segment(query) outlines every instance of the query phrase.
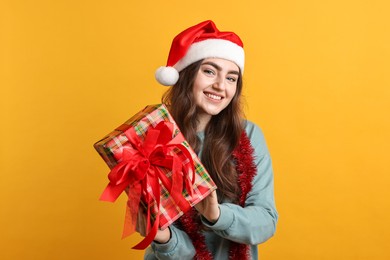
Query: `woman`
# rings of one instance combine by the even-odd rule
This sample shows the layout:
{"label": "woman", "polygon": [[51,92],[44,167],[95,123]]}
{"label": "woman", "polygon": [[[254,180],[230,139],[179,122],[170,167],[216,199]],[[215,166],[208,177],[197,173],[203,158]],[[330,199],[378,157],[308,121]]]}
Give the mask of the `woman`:
{"label": "woman", "polygon": [[195,151],[219,188],[211,194],[167,229],[158,231],[154,241],[145,253],[145,259],[258,259],[257,245],[269,239],[274,233],[278,216],[275,208],[273,190],[273,175],[271,161],[261,130],[253,123],[243,119],[240,100],[242,89],[242,75],[244,68],[244,56],[243,45],[240,39],[234,32],[220,32],[212,21],[206,21],[187,29],[174,38],[166,67],[159,68],[156,73],[156,79],[163,85],[172,86],[163,97],[163,101],[169,108],[171,113],[187,140]]}

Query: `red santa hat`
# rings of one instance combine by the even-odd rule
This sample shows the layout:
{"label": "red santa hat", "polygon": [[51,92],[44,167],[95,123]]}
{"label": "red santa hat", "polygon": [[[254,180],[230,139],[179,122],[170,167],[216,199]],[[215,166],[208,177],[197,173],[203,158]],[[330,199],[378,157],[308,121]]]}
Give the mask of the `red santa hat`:
{"label": "red santa hat", "polygon": [[171,86],[175,84],[179,77],[179,72],[191,64],[200,60],[207,58],[221,58],[232,61],[241,69],[241,73],[243,73],[245,56],[242,42],[238,35],[232,32],[222,32],[218,30],[213,21],[209,20],[200,23],[187,29],[180,33],[173,39],[166,66],[158,68],[155,74],[157,81],[161,84],[167,86]]}

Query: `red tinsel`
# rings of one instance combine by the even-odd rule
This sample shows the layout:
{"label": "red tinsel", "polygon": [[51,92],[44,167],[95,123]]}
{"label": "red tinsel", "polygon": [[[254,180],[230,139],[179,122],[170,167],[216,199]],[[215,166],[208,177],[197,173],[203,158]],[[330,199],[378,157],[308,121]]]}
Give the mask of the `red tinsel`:
{"label": "red tinsel", "polygon": [[[244,130],[243,132],[238,145],[233,152],[233,157],[236,163],[236,169],[238,173],[238,181],[241,191],[239,199],[239,205],[243,207],[245,206],[245,201],[248,193],[252,188],[252,181],[257,171],[256,166],[254,163],[254,150]],[[204,236],[202,233],[201,222],[196,210],[193,208],[185,214],[179,219],[185,232],[189,235],[196,250],[196,254],[195,259],[200,260],[212,260],[213,258],[206,245]],[[233,260],[240,259],[249,260],[250,258],[249,246],[245,244],[242,244],[231,241],[229,251],[229,259]]]}

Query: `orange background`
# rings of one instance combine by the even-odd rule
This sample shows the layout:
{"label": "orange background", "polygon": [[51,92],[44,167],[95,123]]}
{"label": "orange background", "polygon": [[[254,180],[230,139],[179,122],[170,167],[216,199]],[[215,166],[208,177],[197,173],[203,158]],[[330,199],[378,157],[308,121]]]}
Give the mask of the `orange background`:
{"label": "orange background", "polygon": [[158,103],[165,88],[156,83],[153,75],[156,68],[165,63],[172,38],[184,28],[206,19],[213,19],[221,30],[234,30],[244,40],[247,57],[244,79],[247,117],[263,128],[272,155],[275,172],[275,193],[280,219],[275,237],[259,247],[262,259],[389,259],[390,223],[389,154],[390,134],[390,37],[389,2],[384,0],[276,1],[114,1],[68,0],[4,1],[0,1],[0,86],[1,92],[0,199],[0,259],[141,259],[143,253],[129,249],[140,239],[136,234],[125,240],[120,239],[124,213],[124,197],[114,204],[97,201],[107,182],[108,168],[92,147],[93,143],[148,104]]}

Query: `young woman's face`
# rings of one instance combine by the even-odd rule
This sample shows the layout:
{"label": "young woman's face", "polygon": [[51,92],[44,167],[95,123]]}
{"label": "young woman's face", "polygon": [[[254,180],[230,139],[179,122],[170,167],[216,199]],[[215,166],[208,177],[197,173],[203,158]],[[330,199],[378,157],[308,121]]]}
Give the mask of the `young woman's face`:
{"label": "young woman's face", "polygon": [[213,58],[203,60],[194,82],[193,90],[194,100],[200,112],[199,119],[201,120],[205,119],[210,120],[211,116],[216,115],[228,106],[236,93],[237,83],[240,73],[238,66],[234,63],[225,59]]}

